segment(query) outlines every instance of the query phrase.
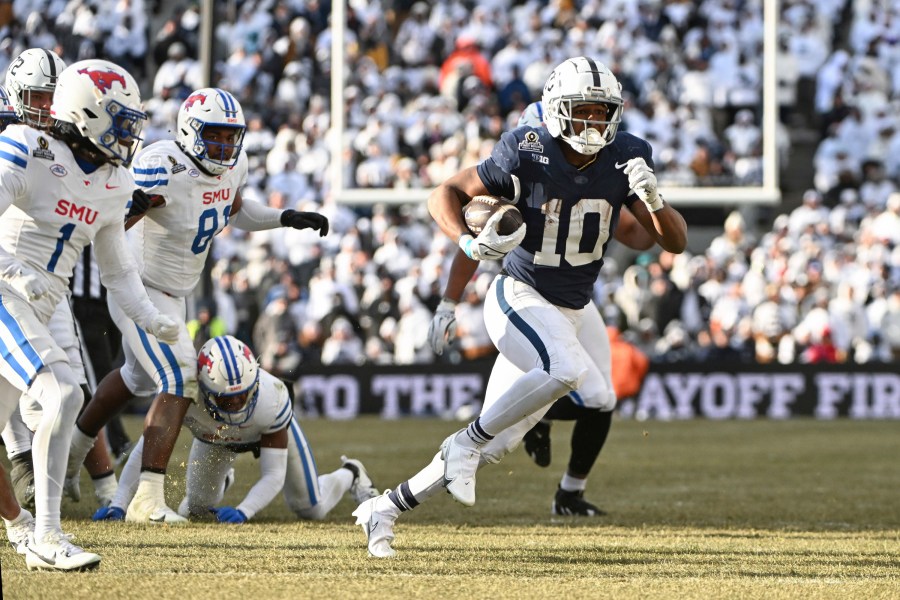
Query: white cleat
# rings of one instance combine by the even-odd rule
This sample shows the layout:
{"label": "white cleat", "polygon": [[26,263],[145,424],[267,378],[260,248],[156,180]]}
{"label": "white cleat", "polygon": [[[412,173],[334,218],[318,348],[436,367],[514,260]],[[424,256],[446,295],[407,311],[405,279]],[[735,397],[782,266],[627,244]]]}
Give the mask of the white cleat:
{"label": "white cleat", "polygon": [[181,516],[170,508],[164,502],[160,502],[146,494],[139,494],[135,495],[128,507],[126,512],[125,521],[130,522],[174,525],[187,523],[189,520]]}
{"label": "white cleat", "polygon": [[445,438],[441,446],[441,456],[445,463],[444,484],[449,493],[460,503],[467,506],[473,506],[476,500],[475,491],[475,475],[478,468],[481,452],[479,448],[471,448],[463,446],[457,441],[458,436],[466,434],[464,429]]}
{"label": "white cleat", "polygon": [[396,551],[390,546],[394,539],[393,527],[400,510],[387,498],[391,490],[387,490],[381,495],[367,500],[358,506],[352,515],[356,517],[356,524],[361,525],[367,537],[368,550],[370,555],[379,558],[387,558],[395,556]]}
{"label": "white cleat", "polygon": [[358,459],[351,459],[342,455],[341,458],[343,467],[349,468],[350,471],[354,473],[354,479],[348,491],[358,506],[367,500],[379,496],[379,491],[375,487],[363,464]]}
{"label": "white cleat", "polygon": [[39,542],[35,542],[27,546],[25,554],[26,560],[26,565],[29,570],[47,570],[80,571],[93,569],[99,567],[101,560],[99,555],[88,552],[71,542],[69,537],[61,532],[53,532],[48,534]]}
{"label": "white cleat", "polygon": [[28,546],[34,543],[33,538],[35,523],[33,516],[24,509],[20,509],[27,514],[27,519],[15,525],[7,525],[6,530],[8,539],[11,545],[19,555],[25,555]]}
{"label": "white cleat", "polygon": [[70,477],[66,477],[64,480],[63,489],[64,495],[76,502],[80,502],[81,497],[80,484],[80,471]]}

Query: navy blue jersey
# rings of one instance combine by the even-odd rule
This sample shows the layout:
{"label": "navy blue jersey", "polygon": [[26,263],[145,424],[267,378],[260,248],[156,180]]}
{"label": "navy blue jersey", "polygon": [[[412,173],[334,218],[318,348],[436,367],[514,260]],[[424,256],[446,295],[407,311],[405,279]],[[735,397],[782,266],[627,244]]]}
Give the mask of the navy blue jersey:
{"label": "navy blue jersey", "polygon": [[651,148],[647,142],[626,132],[619,132],[613,142],[600,152],[595,161],[579,169],[566,160],[556,140],[543,128],[524,126],[503,134],[488,158],[478,165],[477,171],[489,193],[513,200],[524,217],[528,232],[521,245],[508,254],[504,261],[505,270],[512,276],[531,285],[550,302],[561,307],[582,308],[591,300],[593,286],[603,262],[603,255],[617,223],[622,205],[630,206],[638,197],[629,191],[628,178],[623,172],[626,161],[641,156],[652,169]]}

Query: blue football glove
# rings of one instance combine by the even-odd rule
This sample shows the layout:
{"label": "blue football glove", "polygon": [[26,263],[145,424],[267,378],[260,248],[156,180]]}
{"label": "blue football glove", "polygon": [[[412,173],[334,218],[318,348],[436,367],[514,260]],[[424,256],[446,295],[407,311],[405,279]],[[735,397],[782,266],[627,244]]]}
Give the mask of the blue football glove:
{"label": "blue football glove", "polygon": [[125,512],[122,508],[114,506],[104,506],[97,510],[92,517],[92,521],[124,521],[125,517]]}
{"label": "blue football glove", "polygon": [[212,509],[216,516],[217,521],[220,523],[228,523],[239,524],[247,522],[248,518],[242,511],[230,506],[225,506]]}

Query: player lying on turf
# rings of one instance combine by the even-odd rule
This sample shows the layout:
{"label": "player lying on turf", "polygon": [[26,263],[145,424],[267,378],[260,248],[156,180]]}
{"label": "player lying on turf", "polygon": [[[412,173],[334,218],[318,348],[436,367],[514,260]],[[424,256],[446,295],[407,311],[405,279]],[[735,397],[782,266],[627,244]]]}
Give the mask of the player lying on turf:
{"label": "player lying on turf", "polygon": [[[322,520],[348,491],[357,504],[379,495],[360,460],[342,457],[343,465],[334,472],[319,475],[308,443],[293,413],[290,397],[284,383],[259,367],[250,348],[232,336],[220,336],[207,341],[197,355],[198,379],[203,406],[192,403],[184,421],[194,436],[187,468],[186,496],[179,506],[179,514],[184,517],[215,519],[224,523],[243,523],[253,518],[283,490],[287,506],[301,519]],[[118,490],[111,505],[97,511],[93,520],[122,520],[137,487],[143,447],[142,437],[138,442],[123,470]],[[259,462],[261,477],[237,506],[219,506],[234,476],[233,464],[238,454],[251,451]]]}

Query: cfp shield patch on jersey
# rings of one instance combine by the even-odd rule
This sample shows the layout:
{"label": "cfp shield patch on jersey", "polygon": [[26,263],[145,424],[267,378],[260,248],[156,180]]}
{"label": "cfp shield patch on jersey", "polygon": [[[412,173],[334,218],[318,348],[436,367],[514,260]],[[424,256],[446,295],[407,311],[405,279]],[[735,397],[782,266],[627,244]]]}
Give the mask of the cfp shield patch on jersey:
{"label": "cfp shield patch on jersey", "polygon": [[178,163],[176,159],[172,156],[168,156],[168,160],[169,160],[172,166],[171,168],[171,172],[173,175],[185,170],[187,168],[184,164]]}
{"label": "cfp shield patch on jersey", "polygon": [[524,140],[519,143],[518,147],[520,151],[525,151],[543,153],[544,146],[539,141],[539,137],[537,133],[533,131],[530,131],[525,134]]}
{"label": "cfp shield patch on jersey", "polygon": [[49,144],[47,140],[43,137],[38,137],[37,141],[39,148],[33,149],[32,154],[35,158],[38,158],[48,160],[55,160],[55,156],[53,152],[49,150]]}

